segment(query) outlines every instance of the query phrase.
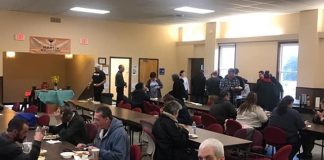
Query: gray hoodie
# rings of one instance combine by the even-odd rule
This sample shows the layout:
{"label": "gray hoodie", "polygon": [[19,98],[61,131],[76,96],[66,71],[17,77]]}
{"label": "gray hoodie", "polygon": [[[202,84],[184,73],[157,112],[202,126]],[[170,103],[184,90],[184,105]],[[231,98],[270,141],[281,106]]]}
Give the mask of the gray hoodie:
{"label": "gray hoodie", "polygon": [[103,133],[103,129],[99,132],[94,140],[94,146],[100,149],[99,155],[100,159],[101,160],[129,160],[130,158],[130,144],[128,136],[121,121],[115,118],[113,118],[111,122],[111,124],[106,134],[104,136]]}

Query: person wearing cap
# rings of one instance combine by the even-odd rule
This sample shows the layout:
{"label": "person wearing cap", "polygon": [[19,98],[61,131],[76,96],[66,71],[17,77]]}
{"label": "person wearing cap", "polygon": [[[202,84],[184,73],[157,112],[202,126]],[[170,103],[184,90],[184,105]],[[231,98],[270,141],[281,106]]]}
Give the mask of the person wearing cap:
{"label": "person wearing cap", "polygon": [[88,87],[89,89],[92,84],[94,91],[94,101],[101,101],[101,94],[104,88],[104,84],[106,81],[106,77],[104,72],[100,69],[100,65],[98,64],[95,65],[95,70],[92,76],[92,80],[89,82]]}

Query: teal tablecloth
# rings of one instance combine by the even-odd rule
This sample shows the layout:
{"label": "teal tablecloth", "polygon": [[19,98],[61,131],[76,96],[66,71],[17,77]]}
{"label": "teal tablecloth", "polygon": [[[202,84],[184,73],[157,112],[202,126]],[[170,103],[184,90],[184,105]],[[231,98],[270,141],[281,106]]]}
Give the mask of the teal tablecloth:
{"label": "teal tablecloth", "polygon": [[41,102],[42,102],[46,104],[57,104],[63,107],[65,99],[66,100],[71,100],[73,98],[74,94],[75,93],[71,90],[45,90],[47,91],[41,90],[35,90],[35,96],[39,98]]}

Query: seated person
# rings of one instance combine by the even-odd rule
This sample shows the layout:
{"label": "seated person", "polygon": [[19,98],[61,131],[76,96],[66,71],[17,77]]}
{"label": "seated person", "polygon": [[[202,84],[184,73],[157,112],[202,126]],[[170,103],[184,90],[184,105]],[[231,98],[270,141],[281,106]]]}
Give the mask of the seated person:
{"label": "seated person", "polygon": [[222,91],[219,96],[219,98],[215,103],[210,109],[209,113],[216,118],[219,124],[224,125],[226,119],[236,119],[237,113],[235,109],[235,107],[230,101],[230,97],[228,92],[226,91]]}
{"label": "seated person", "polygon": [[[320,133],[313,132],[309,132],[306,130],[302,132],[302,137],[301,141],[302,143],[303,153],[298,154],[297,157],[301,159],[312,159],[312,153],[311,153],[314,147],[314,144],[315,140],[324,139],[323,135]],[[313,123],[324,125],[324,113],[323,109],[320,110],[315,112],[314,118],[313,119]],[[321,108],[323,108],[324,106],[324,99],[322,99],[321,104]]]}
{"label": "seated person", "polygon": [[300,147],[299,132],[301,130],[305,127],[305,124],[301,116],[298,111],[292,109],[292,106],[294,101],[293,97],[289,96],[285,96],[281,101],[278,106],[273,110],[269,119],[269,126],[272,126],[280,128],[285,131],[285,132],[287,136],[287,143],[291,145],[292,145],[292,151],[288,159],[292,159],[299,150]]}
{"label": "seated person", "polygon": [[257,100],[257,96],[255,92],[250,92],[247,97],[244,103],[240,105],[240,106],[238,109],[237,119],[235,119],[243,125],[243,127],[260,128],[261,128],[263,123],[265,123],[268,119],[267,115],[266,114],[260,106],[256,105]]}
{"label": "seated person", "polygon": [[185,129],[183,125],[178,123],[177,119],[178,113],[182,106],[178,102],[173,100],[165,103],[163,112],[153,125],[152,132],[155,138],[156,142],[155,144],[156,148],[154,156],[154,160],[185,160],[190,159],[189,155],[186,151],[188,144],[188,138],[189,138],[188,134],[189,132]]}
{"label": "seated person", "polygon": [[210,138],[205,140],[200,144],[199,148],[198,155],[199,160],[225,160],[224,152],[224,148],[222,143],[218,140],[216,139]]}
{"label": "seated person", "polygon": [[182,106],[182,107],[179,111],[177,118],[178,122],[182,124],[188,125],[192,125],[193,122],[189,113],[187,107],[184,102],[184,101],[179,100],[172,96],[173,95],[168,94],[163,97],[164,104],[165,103],[166,103],[170,101],[175,100],[181,104]]}
{"label": "seated person", "polygon": [[97,126],[99,130],[99,132],[94,140],[93,144],[87,144],[89,145],[84,144],[81,143],[77,145],[77,148],[83,148],[87,146],[89,146],[88,149],[91,149],[96,148],[100,149],[99,154],[99,159],[102,160],[110,160],[114,159],[119,160],[129,160],[130,158],[130,144],[128,136],[121,121],[115,118],[113,118],[111,110],[107,107],[102,106],[98,108],[97,108],[95,112],[94,118],[94,122]]}
{"label": "seated person", "polygon": [[37,160],[39,155],[41,146],[41,142],[44,136],[43,132],[39,131],[35,132],[34,139],[30,153],[24,153],[21,146],[18,145],[18,143],[23,143],[23,142],[27,135],[27,133],[29,129],[28,122],[22,119],[16,118],[15,118],[11,120],[10,121],[8,125],[7,131],[5,132],[0,135],[0,159],[9,160]]}
{"label": "seated person", "polygon": [[84,119],[75,111],[73,111],[71,107],[66,105],[56,111],[54,114],[58,124],[57,126],[50,126],[49,128],[49,132],[54,134],[58,134],[60,136],[60,140],[65,141],[66,141],[75,145],[79,143],[86,143],[88,142],[85,128],[84,123]]}
{"label": "seated person", "polygon": [[143,112],[144,108],[144,101],[149,101],[150,99],[150,98],[146,93],[147,88],[146,88],[142,82],[140,82],[135,85],[135,89],[131,94],[131,103],[133,107],[140,107],[142,110]]}

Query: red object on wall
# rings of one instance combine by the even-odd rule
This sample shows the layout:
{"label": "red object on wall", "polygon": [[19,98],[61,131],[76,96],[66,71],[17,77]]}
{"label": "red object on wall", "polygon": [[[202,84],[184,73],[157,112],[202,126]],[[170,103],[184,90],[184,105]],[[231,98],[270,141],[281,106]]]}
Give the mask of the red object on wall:
{"label": "red object on wall", "polygon": [[89,40],[86,38],[80,38],[80,44],[84,45],[88,45],[89,44]]}
{"label": "red object on wall", "polygon": [[25,39],[25,35],[22,33],[19,33],[15,34],[15,40],[20,41],[24,41]]}

